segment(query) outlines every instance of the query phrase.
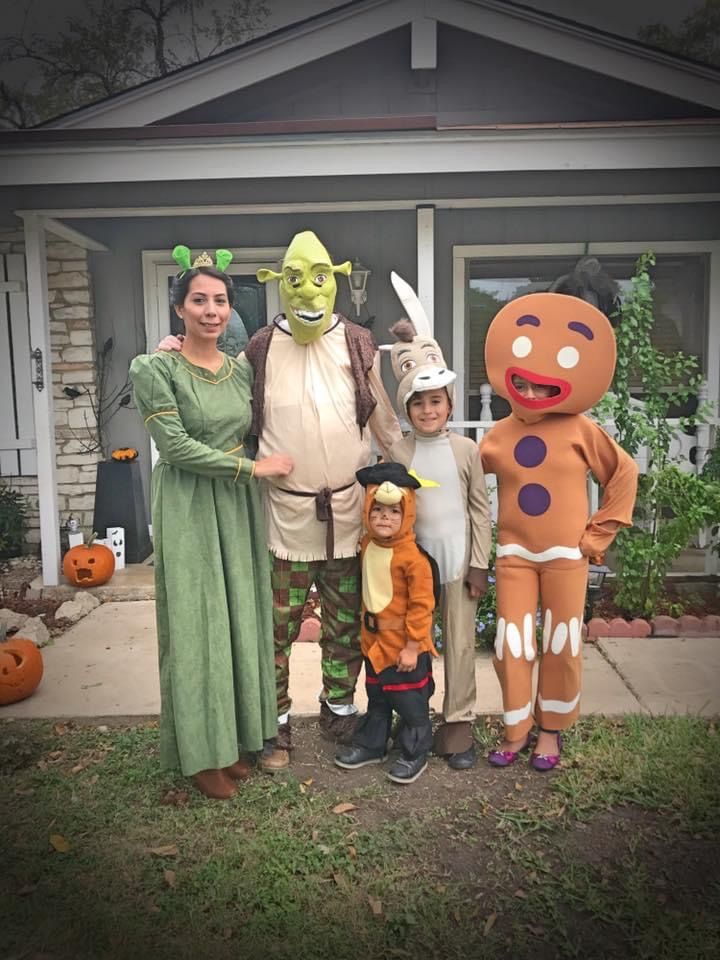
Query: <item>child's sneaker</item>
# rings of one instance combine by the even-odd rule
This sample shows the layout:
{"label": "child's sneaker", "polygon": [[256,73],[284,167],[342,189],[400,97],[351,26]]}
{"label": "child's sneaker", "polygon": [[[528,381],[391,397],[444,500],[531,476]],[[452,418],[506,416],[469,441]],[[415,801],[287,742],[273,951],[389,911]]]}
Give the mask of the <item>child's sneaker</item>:
{"label": "child's sneaker", "polygon": [[413,783],[421,775],[428,765],[427,754],[424,754],[414,759],[399,758],[391,767],[387,774],[388,778],[397,783],[406,784]]}
{"label": "child's sneaker", "polygon": [[382,763],[386,758],[385,752],[372,751],[362,746],[350,746],[344,748],[337,753],[334,759],[335,764],[345,769],[355,769],[369,764]]}

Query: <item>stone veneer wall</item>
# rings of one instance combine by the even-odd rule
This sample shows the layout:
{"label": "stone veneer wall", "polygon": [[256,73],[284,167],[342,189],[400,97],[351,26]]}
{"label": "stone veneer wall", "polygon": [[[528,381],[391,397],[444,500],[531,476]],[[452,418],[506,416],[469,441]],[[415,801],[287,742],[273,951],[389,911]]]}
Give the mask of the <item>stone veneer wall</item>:
{"label": "stone veneer wall", "polygon": [[[51,369],[56,431],[56,479],[60,520],[63,525],[71,514],[76,517],[87,536],[92,530],[96,465],[102,454],[85,449],[94,442],[94,421],[90,396],[83,394],[73,400],[61,393],[66,385],[90,391],[94,399],[97,383],[97,372],[93,298],[86,249],[47,235],[47,264],[51,343]],[[27,543],[32,552],[39,552],[40,535],[39,524],[37,478],[33,476],[3,477],[3,481],[27,497],[30,510]],[[24,235],[22,231],[0,231],[0,253],[24,253]]]}

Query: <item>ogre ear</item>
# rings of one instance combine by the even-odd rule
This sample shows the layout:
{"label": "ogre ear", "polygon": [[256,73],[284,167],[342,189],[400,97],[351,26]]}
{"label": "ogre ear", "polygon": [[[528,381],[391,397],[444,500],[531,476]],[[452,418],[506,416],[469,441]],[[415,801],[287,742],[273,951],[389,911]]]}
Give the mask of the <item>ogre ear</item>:
{"label": "ogre ear", "polygon": [[282,279],[282,274],[268,268],[261,268],[256,271],[256,277],[260,283],[265,283],[271,280],[278,280]]}
{"label": "ogre ear", "polygon": [[344,263],[337,265],[332,265],[332,270],[334,274],[339,273],[349,277],[352,271],[352,265],[350,261],[345,261]]}

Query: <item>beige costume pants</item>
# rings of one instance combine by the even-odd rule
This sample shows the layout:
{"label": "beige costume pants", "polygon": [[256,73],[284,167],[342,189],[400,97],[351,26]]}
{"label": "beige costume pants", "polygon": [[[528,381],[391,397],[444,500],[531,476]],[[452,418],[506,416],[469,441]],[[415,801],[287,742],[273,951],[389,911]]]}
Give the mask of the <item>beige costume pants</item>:
{"label": "beige costume pants", "polygon": [[[581,686],[582,657],[581,646],[584,605],[587,585],[588,560],[554,560],[536,564],[516,557],[502,557],[496,561],[497,612],[498,620],[494,664],[502,691],[506,739],[517,740],[525,736],[535,723],[548,730],[562,730],[570,726],[578,717]],[[532,687],[533,671],[538,654],[536,639],[536,616],[539,598],[541,606],[542,652],[539,658],[537,695],[533,704]]]}
{"label": "beige costume pants", "polygon": [[476,612],[478,601],[470,598],[463,577],[442,586],[441,609],[445,687],[443,705],[444,723],[470,722],[475,719],[476,690],[475,663]]}

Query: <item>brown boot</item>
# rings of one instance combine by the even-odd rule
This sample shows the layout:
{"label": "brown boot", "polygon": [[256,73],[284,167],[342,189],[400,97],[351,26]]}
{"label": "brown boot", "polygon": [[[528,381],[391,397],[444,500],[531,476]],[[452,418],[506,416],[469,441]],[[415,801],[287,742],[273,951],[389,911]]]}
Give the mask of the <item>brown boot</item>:
{"label": "brown boot", "polygon": [[353,735],[360,717],[359,713],[344,715],[335,714],[325,701],[321,705],[319,724],[321,734],[327,739],[342,745],[350,745]]}
{"label": "brown boot", "polygon": [[251,777],[253,771],[253,767],[249,760],[241,757],[234,763],[222,769],[232,780],[236,781],[245,780]]}
{"label": "brown boot", "polygon": [[230,799],[236,794],[237,790],[233,782],[223,769],[208,769],[195,774],[192,778],[194,783],[198,790],[206,796],[213,799]]}
{"label": "brown boot", "polygon": [[290,722],[279,726],[277,736],[272,740],[266,742],[258,762],[260,769],[269,773],[275,773],[288,767],[290,762],[290,752],[292,748]]}

